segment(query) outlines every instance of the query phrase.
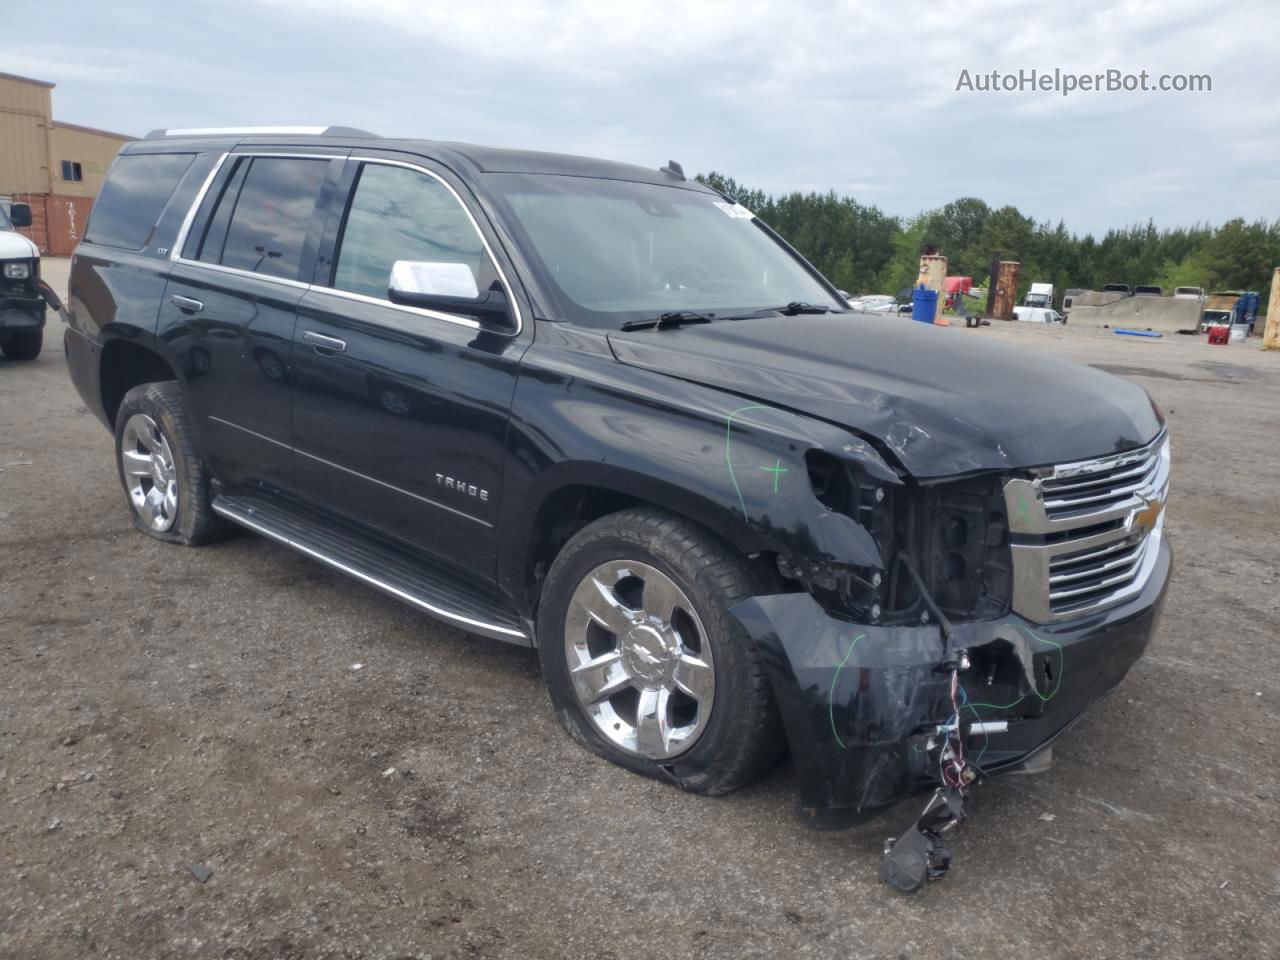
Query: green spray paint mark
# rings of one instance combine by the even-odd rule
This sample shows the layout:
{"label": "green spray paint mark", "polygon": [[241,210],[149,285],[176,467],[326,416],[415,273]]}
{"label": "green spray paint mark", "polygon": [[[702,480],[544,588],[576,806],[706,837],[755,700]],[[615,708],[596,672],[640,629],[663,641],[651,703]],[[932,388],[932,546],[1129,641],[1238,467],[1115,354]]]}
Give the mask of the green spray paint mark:
{"label": "green spray paint mark", "polygon": [[1020,516],[1028,519],[1030,515],[1029,506],[1025,494],[1019,494],[1018,511]]}
{"label": "green spray paint mark", "polygon": [[833,735],[836,741],[842,749],[848,748],[839,734],[834,715],[834,695],[839,676],[860,640],[865,639],[865,634],[859,634],[852,642],[847,652],[835,671],[829,692],[829,720]]}
{"label": "green spray paint mark", "polygon": [[732,426],[734,418],[745,412],[756,409],[771,409],[764,405],[749,405],[736,409],[727,415],[726,422],[725,458],[728,471],[742,510],[744,520],[748,519],[745,502],[736,477],[731,458],[731,444]]}
{"label": "green spray paint mark", "polygon": [[778,459],[773,467],[762,466],[760,469],[773,474],[773,492],[776,494],[779,490],[779,485],[780,475],[788,472],[788,468],[782,468],[780,459]]}

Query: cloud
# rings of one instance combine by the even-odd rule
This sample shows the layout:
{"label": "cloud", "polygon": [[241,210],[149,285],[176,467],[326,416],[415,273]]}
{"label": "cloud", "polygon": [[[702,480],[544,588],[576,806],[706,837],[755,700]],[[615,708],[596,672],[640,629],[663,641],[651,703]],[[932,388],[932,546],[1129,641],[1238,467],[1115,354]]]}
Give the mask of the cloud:
{"label": "cloud", "polygon": [[[4,68],[55,80],[55,112],[62,120],[141,132],[157,126],[343,122],[395,136],[419,136],[582,153],[654,166],[675,158],[689,170],[715,169],[770,192],[836,188],[903,216],[971,194],[1083,232],[1147,219],[1166,225],[1276,215],[1276,179],[1267,169],[1280,144],[1280,117],[1274,107],[1280,68],[1267,49],[1273,17],[1269,4],[1245,0],[1208,9],[1189,0],[1072,3],[1030,9],[1016,0],[941,0],[935,3],[710,1],[678,5],[560,2],[433,4],[409,0],[233,0],[205,6],[121,0],[109,6],[10,0],[9,21],[24,23],[22,52]],[[1213,74],[1214,90],[1206,94],[965,93],[954,89],[959,72],[1056,68],[1082,73],[1118,70]]]}
{"label": "cloud", "polygon": [[26,47],[20,52],[6,53],[3,63],[4,72],[41,79],[56,77],[62,82],[75,81],[115,84],[128,82],[132,75],[131,70],[125,65],[105,57],[95,62],[65,48],[38,47]]}

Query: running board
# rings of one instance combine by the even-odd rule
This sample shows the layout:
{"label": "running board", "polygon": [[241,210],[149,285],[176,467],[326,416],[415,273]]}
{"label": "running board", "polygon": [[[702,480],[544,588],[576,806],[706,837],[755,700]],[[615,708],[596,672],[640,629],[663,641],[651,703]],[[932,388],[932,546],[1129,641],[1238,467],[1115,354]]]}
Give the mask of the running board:
{"label": "running board", "polygon": [[301,508],[261,497],[240,495],[217,495],[212,502],[214,513],[307,555],[465,631],[529,647],[532,638],[511,606],[493,589],[467,580],[468,575],[340,526],[320,520]]}

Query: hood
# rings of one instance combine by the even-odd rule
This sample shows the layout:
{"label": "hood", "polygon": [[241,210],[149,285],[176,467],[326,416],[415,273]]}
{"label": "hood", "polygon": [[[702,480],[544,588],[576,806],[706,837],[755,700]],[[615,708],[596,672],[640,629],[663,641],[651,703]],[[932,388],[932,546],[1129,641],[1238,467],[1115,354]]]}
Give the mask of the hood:
{"label": "hood", "polygon": [[1143,445],[1157,434],[1161,426],[1144,389],[1109,374],[958,328],[935,327],[895,317],[833,314],[732,321],[608,335],[619,362],[731,391],[739,395],[824,419],[881,441],[916,478],[938,477],[979,470],[1021,468],[1082,460]]}
{"label": "hood", "polygon": [[0,230],[0,260],[31,259],[39,257],[39,252],[35,245],[23,235],[9,230]]}

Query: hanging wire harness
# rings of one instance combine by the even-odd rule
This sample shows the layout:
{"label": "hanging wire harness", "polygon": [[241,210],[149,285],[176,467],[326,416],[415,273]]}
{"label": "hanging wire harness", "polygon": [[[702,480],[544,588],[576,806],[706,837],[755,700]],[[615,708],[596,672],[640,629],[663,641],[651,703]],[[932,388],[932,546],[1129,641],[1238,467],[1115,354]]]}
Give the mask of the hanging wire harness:
{"label": "hanging wire harness", "polygon": [[929,880],[940,880],[950,868],[952,854],[943,839],[946,834],[958,828],[966,816],[964,805],[969,787],[978,780],[981,770],[967,759],[964,747],[966,724],[962,716],[964,695],[958,674],[971,666],[965,651],[957,651],[956,660],[950,665],[952,717],[937,728],[937,739],[930,742],[929,750],[937,749],[940,786],[935,790],[919,817],[904,836],[887,840],[881,870],[882,880],[903,893],[915,893]]}
{"label": "hanging wire harness", "polygon": [[938,751],[938,777],[941,784],[934,792],[921,814],[905,835],[887,840],[881,868],[881,878],[900,892],[915,893],[929,880],[940,880],[950,868],[951,854],[943,839],[945,834],[958,828],[966,816],[964,805],[969,787],[978,780],[981,770],[967,759],[964,745],[968,735],[961,708],[968,701],[960,682],[960,673],[971,666],[967,652],[954,647],[951,624],[929,593],[917,570],[905,553],[899,553],[898,559],[914,582],[924,602],[938,623],[943,642],[943,656],[937,670],[950,672],[951,719],[937,727],[937,737],[930,740],[928,749]]}

